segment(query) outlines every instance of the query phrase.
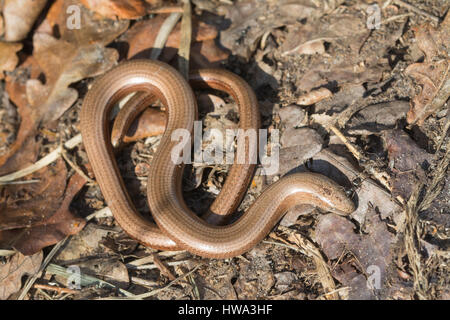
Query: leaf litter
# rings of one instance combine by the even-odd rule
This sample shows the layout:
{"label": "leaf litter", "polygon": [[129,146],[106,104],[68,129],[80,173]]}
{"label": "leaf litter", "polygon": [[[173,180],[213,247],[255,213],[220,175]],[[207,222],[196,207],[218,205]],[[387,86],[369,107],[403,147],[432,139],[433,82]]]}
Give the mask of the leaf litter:
{"label": "leaf litter", "polygon": [[[42,259],[41,249],[74,235],[52,259],[54,263],[37,280],[39,285],[26,292],[29,299],[56,298],[57,291],[39,289],[50,283],[64,289],[67,283],[66,265],[75,264],[81,268],[86,281],[76,295],[71,290],[67,298],[83,299],[119,297],[169,299],[429,299],[448,297],[448,278],[443,267],[448,259],[448,160],[448,85],[448,20],[443,0],[430,6],[419,0],[413,7],[396,1],[381,9],[382,21],[379,29],[367,29],[367,3],[360,1],[264,1],[242,0],[231,6],[227,1],[197,1],[192,1],[193,28],[190,60],[191,68],[223,66],[245,78],[255,90],[259,101],[263,128],[280,130],[280,170],[277,175],[264,177],[261,165],[237,214],[243,213],[265,187],[283,175],[298,171],[316,171],[331,177],[346,189],[357,205],[357,210],[348,218],[320,212],[312,207],[298,207],[291,210],[266,240],[241,256],[226,260],[208,260],[186,253],[160,252],[141,246],[124,234],[107,211],[96,213],[106,205],[96,184],[86,184],[87,159],[82,147],[75,147],[66,163],[61,159],[14,184],[0,185],[0,241],[3,249],[20,251],[5,260],[8,267],[1,299],[14,298],[21,285],[18,279],[39,269]],[[182,6],[174,1],[173,6],[157,1],[133,1],[109,0],[97,1],[57,0],[46,9],[38,2],[23,11],[25,25],[12,29],[12,2],[5,1],[2,10],[4,27],[2,32],[0,69],[2,77],[0,114],[9,124],[0,127],[3,154],[0,159],[0,171],[3,175],[31,165],[57,146],[58,141],[71,138],[79,132],[78,113],[83,98],[92,80],[125,59],[149,58],[160,28],[171,12],[181,12]],[[164,112],[151,107],[137,120],[128,133],[125,145],[118,156],[119,167],[139,211],[149,216],[145,196],[148,163],[155,151],[166,121]],[[226,178],[227,165],[194,166],[185,173],[185,200],[199,214],[209,206]],[[196,92],[204,130],[236,128],[238,119],[235,102],[216,92]],[[177,66],[177,54],[183,30],[179,21],[170,34],[159,59]],[[66,11],[72,4],[81,10],[83,28],[68,29]],[[206,139],[212,147],[220,147],[220,140]],[[11,111],[11,106],[17,107],[17,118]],[[33,264],[27,258],[40,256]],[[95,217],[88,221],[77,215]],[[133,261],[145,261],[136,268]]]}

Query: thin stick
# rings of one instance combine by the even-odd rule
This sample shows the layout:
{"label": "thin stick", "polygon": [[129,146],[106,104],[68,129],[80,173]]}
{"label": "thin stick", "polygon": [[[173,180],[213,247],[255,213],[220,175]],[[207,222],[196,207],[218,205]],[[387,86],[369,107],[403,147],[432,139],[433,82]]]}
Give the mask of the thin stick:
{"label": "thin stick", "polygon": [[191,5],[189,0],[183,0],[184,5],[183,6],[184,10],[181,25],[181,29],[180,46],[178,52],[178,65],[180,73],[187,79],[189,75],[189,61],[192,30]]}
{"label": "thin stick", "polygon": [[16,253],[16,251],[12,250],[8,250],[0,249],[0,256],[2,256],[7,257],[12,255]]}
{"label": "thin stick", "polygon": [[41,284],[34,284],[33,287],[39,289],[51,291],[54,291],[60,294],[62,293],[75,294],[79,292],[76,290],[71,289],[67,288],[53,286],[49,285]]}
{"label": "thin stick", "polygon": [[438,23],[439,23],[439,18],[420,9],[416,7],[401,0],[394,0],[394,3],[405,8],[414,12],[422,15],[425,16],[433,21],[433,22]]}
{"label": "thin stick", "polygon": [[406,13],[408,14],[404,14],[391,17],[382,21],[381,24],[386,24],[393,21],[407,17],[411,16],[414,14],[412,13]]}
{"label": "thin stick", "polygon": [[94,218],[100,218],[111,217],[113,216],[111,211],[109,207],[105,207],[87,216],[86,219],[88,221]]}
{"label": "thin stick", "polygon": [[[133,298],[132,296],[131,299],[144,299],[150,297],[159,293],[167,289],[182,279],[190,275],[196,271],[199,267],[203,265],[204,264],[199,264],[190,271],[183,275],[182,275],[169,283],[169,284],[162,288],[156,289],[146,293],[138,295],[135,295]],[[100,298],[100,300],[129,300],[130,298],[125,297],[110,297],[106,298]]]}
{"label": "thin stick", "polygon": [[60,146],[61,150],[61,155],[63,158],[69,165],[71,167],[81,176],[88,182],[88,184],[94,185],[97,183],[96,182],[85,174],[78,165],[73,162],[69,157],[65,148],[64,147],[64,146],[61,142]]}
{"label": "thin stick", "polygon": [[44,260],[39,269],[34,275],[29,278],[28,278],[20,295],[17,300],[23,300],[26,295],[37,279],[41,276],[42,272],[47,266],[50,262],[54,256],[70,237],[71,236],[68,236],[62,240],[55,245],[47,256]]}
{"label": "thin stick", "polygon": [[148,10],[147,13],[151,14],[155,14],[174,13],[182,13],[183,11],[183,7],[179,5],[175,5],[173,6],[164,6],[159,8],[153,9]]}
{"label": "thin stick", "polygon": [[[30,174],[43,168],[50,164],[56,160],[61,156],[61,147],[57,147],[57,148],[44,157],[37,161],[37,162],[30,166],[10,174],[0,177],[0,182],[7,182],[15,180]],[[64,143],[64,147],[69,150],[73,148],[82,142],[81,134],[79,134]]]}
{"label": "thin stick", "polygon": [[150,59],[157,60],[161,53],[164,47],[171,32],[177,23],[181,16],[181,13],[175,12],[169,15],[165,20],[160,29],[154,43],[153,48],[150,54]]}
{"label": "thin stick", "polygon": [[0,182],[0,185],[13,185],[28,184],[37,183],[41,181],[40,179],[30,179],[32,180],[16,181]]}

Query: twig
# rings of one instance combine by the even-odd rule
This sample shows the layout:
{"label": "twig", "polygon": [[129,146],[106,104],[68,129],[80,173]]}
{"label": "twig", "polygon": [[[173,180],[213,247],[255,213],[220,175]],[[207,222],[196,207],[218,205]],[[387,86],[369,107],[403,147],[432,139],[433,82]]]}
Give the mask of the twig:
{"label": "twig", "polygon": [[393,21],[404,18],[404,17],[408,17],[414,15],[411,13],[406,13],[408,14],[403,14],[391,17],[382,21],[381,24],[386,24]]}
{"label": "twig", "polygon": [[169,15],[161,26],[157,36],[150,54],[150,59],[157,60],[161,53],[167,41],[169,35],[177,23],[181,16],[181,13],[175,12]]}
{"label": "twig", "polygon": [[13,185],[28,184],[37,183],[41,181],[40,179],[32,179],[30,180],[16,181],[0,182],[0,185]]}
{"label": "twig", "polygon": [[12,250],[8,250],[0,249],[0,256],[2,256],[7,257],[12,255],[16,253],[16,251]]}
{"label": "twig", "polygon": [[178,65],[180,73],[187,79],[189,75],[189,65],[190,49],[192,33],[192,24],[191,9],[191,5],[189,0],[183,0],[184,5],[183,6],[184,10],[181,25],[181,29],[180,44],[178,52]]}
{"label": "twig", "polygon": [[37,289],[41,289],[45,290],[54,291],[60,294],[62,293],[75,294],[79,292],[76,290],[71,289],[67,288],[59,287],[43,284],[34,284],[33,287]]}
{"label": "twig", "polygon": [[[204,264],[199,264],[190,271],[183,275],[182,275],[169,283],[169,284],[162,288],[156,289],[146,293],[138,295],[136,295],[131,299],[144,299],[150,297],[159,293],[167,289],[182,279],[190,275],[196,271],[199,267],[203,265]],[[106,298],[100,298],[100,300],[121,300],[125,299],[128,300],[131,298],[123,297],[110,297]]]}
{"label": "twig", "polygon": [[168,267],[159,259],[156,253],[154,253],[153,256],[153,261],[156,266],[164,276],[165,276],[170,280],[172,281],[175,280],[175,277]]}
{"label": "twig", "polygon": [[150,287],[154,287],[158,285],[159,284],[155,281],[153,281],[132,276],[131,278],[130,276],[130,281],[133,283],[150,288]]}
{"label": "twig", "polygon": [[[317,247],[310,241],[300,234],[296,233],[291,233],[289,237],[289,241],[293,241],[298,247],[298,249],[293,248],[290,243],[273,233],[271,233],[270,236],[275,239],[287,244],[287,247],[293,249],[302,253],[306,255],[313,260],[316,267],[318,278],[321,283],[325,293],[324,295],[332,299],[339,299],[339,295],[337,293],[333,277],[332,276],[328,265],[323,258],[321,253]],[[280,226],[279,229],[286,231],[290,229],[288,229]]]}
{"label": "twig", "polygon": [[104,207],[104,208],[97,211],[87,216],[86,219],[88,221],[94,218],[100,218],[111,217],[113,216],[111,211],[109,207]]}
{"label": "twig", "polygon": [[46,299],[51,300],[53,300],[53,298],[48,294],[46,292],[39,288],[37,288],[37,292],[38,292],[43,295]]}
{"label": "twig", "polygon": [[[361,166],[363,166],[365,170],[390,192],[391,190],[389,175],[385,172],[380,172],[374,169],[372,166],[364,165],[361,160],[365,160],[365,158],[347,138],[343,134],[336,126],[330,124],[329,128],[335,135],[339,137],[344,144],[353,155],[359,162]],[[401,196],[396,196],[396,200],[403,205],[405,202]]]}
{"label": "twig", "polygon": [[96,182],[85,174],[81,168],[70,159],[64,146],[61,142],[60,144],[61,151],[61,155],[63,158],[69,165],[72,168],[81,176],[91,185],[95,185],[97,183]]}
{"label": "twig", "polygon": [[[39,160],[30,166],[10,174],[0,177],[0,182],[7,182],[15,180],[30,174],[43,168],[50,164],[59,158],[61,154],[61,147],[57,147],[57,148],[44,157]],[[79,134],[64,143],[64,147],[69,150],[73,148],[82,142],[81,134]]]}
{"label": "twig", "polygon": [[[135,296],[131,293],[110,283],[89,275],[85,274],[80,274],[80,286],[84,286],[95,285],[102,287],[109,287],[117,290],[124,295],[131,298]],[[73,273],[68,272],[67,268],[54,264],[50,264],[46,270],[47,273],[52,274],[58,275],[62,277],[67,278],[72,277]]]}
{"label": "twig", "polygon": [[425,16],[433,21],[433,22],[438,23],[439,23],[439,18],[420,9],[416,7],[401,0],[394,0],[394,3],[405,8],[414,12],[422,15]]}
{"label": "twig", "polygon": [[70,237],[71,236],[68,236],[62,240],[55,245],[47,256],[44,260],[39,269],[34,275],[27,279],[27,280],[19,297],[18,296],[18,300],[23,300],[26,295],[37,279],[41,276],[42,272],[47,266],[50,262],[53,257],[66,242]]}
{"label": "twig", "polygon": [[183,11],[183,7],[179,5],[174,5],[172,6],[168,5],[170,6],[165,6],[153,9],[148,10],[147,13],[152,14],[157,14],[174,13],[182,13]]}

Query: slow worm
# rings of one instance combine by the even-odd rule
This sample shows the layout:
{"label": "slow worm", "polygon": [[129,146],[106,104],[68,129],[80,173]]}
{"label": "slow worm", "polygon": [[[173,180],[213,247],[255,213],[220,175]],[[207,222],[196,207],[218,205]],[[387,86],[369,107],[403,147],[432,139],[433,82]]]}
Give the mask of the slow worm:
{"label": "slow worm", "polygon": [[[244,214],[233,223],[225,225],[218,225],[200,218],[188,208],[183,199],[181,186],[183,165],[172,163],[171,152],[179,141],[172,141],[171,134],[175,129],[184,129],[192,133],[194,121],[197,115],[197,107],[194,95],[187,81],[173,68],[163,62],[140,60],[132,60],[119,65],[97,79],[85,97],[81,112],[81,131],[86,152],[103,195],[117,222],[130,236],[145,245],[155,248],[173,250],[181,248],[204,257],[217,258],[233,257],[247,251],[264,238],[289,208],[301,203],[311,204],[325,210],[347,215],[354,210],[354,203],[347,198],[341,187],[325,176],[313,173],[298,173],[284,177],[267,188]],[[167,117],[167,126],[150,167],[147,194],[150,210],[157,226],[144,218],[137,212],[123,183],[114,157],[108,119],[112,106],[125,96],[133,91],[142,91],[161,100],[166,107]],[[189,78],[194,85],[221,90],[231,95],[239,107],[241,129],[259,128],[259,117],[256,97],[247,83],[239,77],[226,70],[199,70]],[[236,209],[245,193],[254,170],[254,164],[234,164],[219,195],[209,211],[214,216],[226,216]],[[256,145],[246,143],[246,153],[256,152]]]}

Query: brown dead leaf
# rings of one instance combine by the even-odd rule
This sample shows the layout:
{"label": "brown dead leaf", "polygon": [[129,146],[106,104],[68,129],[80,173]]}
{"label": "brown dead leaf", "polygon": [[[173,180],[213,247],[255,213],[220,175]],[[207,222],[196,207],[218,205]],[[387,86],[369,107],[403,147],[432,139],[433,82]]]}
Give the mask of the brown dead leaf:
{"label": "brown dead leaf", "polygon": [[24,184],[13,184],[2,186],[1,200],[0,205],[2,209],[2,214],[0,217],[0,230],[7,230],[26,227],[39,222],[51,216],[54,211],[59,207],[66,185],[66,178],[67,170],[63,161],[60,158],[53,166],[49,166],[38,171],[26,178],[32,180],[36,180],[39,182]]}
{"label": "brown dead leaf", "polygon": [[214,39],[210,39],[199,42],[192,43],[191,56],[190,60],[192,65],[191,68],[196,69],[216,67],[220,66],[222,62],[227,61],[229,54],[217,46]]}
{"label": "brown dead leaf", "polygon": [[[47,202],[55,201],[58,208],[54,211],[47,210],[53,214],[49,215],[46,211],[48,217],[41,221],[37,221],[24,228],[9,230],[1,232],[0,239],[14,239],[14,242],[10,244],[17,250],[26,255],[31,255],[45,247],[52,245],[60,241],[69,235],[77,234],[86,224],[85,220],[73,214],[69,208],[71,201],[84,185],[87,181],[78,174],[74,174],[70,179],[62,200],[47,198]],[[33,214],[38,216],[42,215],[38,207],[38,211],[34,211]]]}
{"label": "brown dead leaf", "polygon": [[310,44],[328,42],[330,45],[321,59],[314,59],[307,71],[295,82],[298,88],[307,92],[325,85],[341,86],[347,83],[352,84],[361,84],[365,82],[378,82],[382,77],[384,71],[391,70],[387,59],[383,57],[403,33],[404,22],[393,31],[389,30],[383,38],[376,41],[370,41],[370,46],[365,47],[371,33],[367,28],[365,18],[354,14],[344,13],[339,13],[331,15],[319,20],[313,20],[304,25],[299,23],[287,29],[288,32],[281,48],[282,54],[286,56],[300,54],[299,50]]}
{"label": "brown dead leaf", "polygon": [[20,51],[22,49],[23,45],[20,43],[10,43],[0,42],[0,79],[3,79],[4,75],[3,74],[4,71],[13,71],[15,68],[19,60],[16,54],[16,52]]}
{"label": "brown dead leaf", "polygon": [[412,192],[418,183],[422,183],[426,182],[426,170],[432,162],[432,155],[427,153],[424,149],[420,148],[415,141],[410,138],[406,133],[401,130],[390,130],[383,133],[383,137],[385,141],[390,167],[392,171],[392,177],[391,181],[392,185],[392,192],[394,196],[400,195],[404,199],[409,199]]}
{"label": "brown dead leaf", "polygon": [[5,300],[12,294],[18,291],[21,287],[21,279],[23,275],[27,274],[31,275],[37,272],[40,268],[43,257],[42,251],[41,251],[31,256],[25,256],[20,253],[17,253],[11,257],[9,261],[5,264],[0,264],[0,300]]}
{"label": "brown dead leaf", "polygon": [[[376,297],[377,290],[384,288],[389,284],[386,283],[388,272],[388,268],[392,260],[392,255],[391,248],[396,238],[388,231],[386,224],[382,221],[377,213],[372,209],[369,214],[366,221],[368,225],[368,233],[363,235],[354,232],[355,227],[352,222],[345,218],[334,214],[323,215],[319,216],[319,220],[315,231],[314,240],[318,242],[326,256],[331,260],[340,259],[346,254],[350,254],[354,256],[348,260],[341,261],[332,271],[334,277],[338,279],[344,286],[350,286],[351,290],[349,294],[349,299],[372,299]],[[367,284],[367,279],[374,271],[372,270],[376,270],[379,280],[380,287],[376,287],[372,289]]]}
{"label": "brown dead leaf", "polygon": [[154,136],[161,134],[164,132],[166,126],[167,118],[165,112],[155,108],[147,108],[137,120],[133,122],[128,131],[127,134],[123,139],[124,142],[127,143],[139,140],[147,137]]}
{"label": "brown dead leaf", "polygon": [[56,39],[44,33],[38,33],[33,36],[34,50],[34,56],[42,69],[46,76],[46,83],[42,84],[40,80],[34,79],[27,80],[26,90],[28,100],[32,106],[38,107],[41,117],[44,122],[58,119],[78,98],[78,94],[76,90],[67,86],[88,77],[92,77],[103,73],[112,67],[118,59],[118,54],[115,49],[105,48],[101,45],[97,44],[82,46],[78,44]]}
{"label": "brown dead leaf", "polygon": [[428,24],[421,26],[415,29],[417,44],[420,49],[425,55],[425,59],[423,63],[414,63],[406,68],[405,73],[414,78],[421,87],[420,93],[414,97],[411,103],[411,107],[407,115],[407,122],[411,124],[416,123],[421,126],[424,120],[430,115],[437,111],[450,97],[450,67],[448,35],[450,32],[450,16],[448,13],[446,18],[442,23],[438,30]]}
{"label": "brown dead leaf", "polygon": [[111,19],[137,19],[141,17],[147,13],[147,9],[151,6],[149,4],[155,5],[160,4],[163,0],[80,0],[86,7],[104,17]]}
{"label": "brown dead leaf", "polygon": [[[228,6],[225,17],[232,22],[231,26],[226,30],[221,33],[221,41],[224,46],[229,49],[235,54],[245,59],[249,58],[251,54],[256,48],[258,42],[264,34],[282,26],[292,24],[304,18],[311,18],[318,17],[332,8],[326,8],[326,2],[320,2],[312,0],[308,0],[299,2],[293,2],[288,0],[278,1],[266,1],[248,0],[246,1],[241,1],[232,6]],[[342,1],[335,1],[335,6],[339,5]]]}
{"label": "brown dead leaf", "polygon": [[68,235],[74,234],[83,228],[85,221],[73,215],[69,210],[69,206],[72,199],[85,183],[85,179],[76,174],[69,181],[66,188],[66,180],[67,170],[63,160],[59,159],[53,166],[49,166],[38,171],[28,178],[39,180],[35,183],[11,185],[3,187],[0,202],[0,208],[2,212],[0,216],[0,242],[3,246],[15,248],[25,255],[33,254],[45,247],[56,243]]}
{"label": "brown dead leaf", "polygon": [[47,3],[47,0],[4,0],[2,9],[5,26],[5,41],[20,41],[26,38],[27,34],[31,29],[40,13]]}
{"label": "brown dead leaf", "polygon": [[394,101],[370,105],[355,113],[347,124],[349,134],[366,135],[377,133],[394,128],[400,119],[404,118],[406,113],[409,108],[409,102],[398,100]]}
{"label": "brown dead leaf", "polygon": [[10,99],[15,105],[21,120],[16,139],[9,147],[7,152],[0,159],[0,175],[6,174],[22,168],[35,162],[37,158],[37,154],[40,144],[40,140],[36,140],[38,122],[36,109],[29,105],[26,94],[26,82],[29,76],[33,77],[37,77],[41,71],[33,57],[28,57],[22,65],[22,66],[16,69],[11,75],[7,76],[5,89],[8,94]]}
{"label": "brown dead leaf", "polygon": [[[88,77],[92,77],[101,74],[113,66],[118,58],[117,50],[104,47],[128,28],[128,21],[95,20],[91,11],[81,6],[83,28],[77,29],[68,29],[66,25],[66,11],[68,6],[80,3],[75,0],[57,0],[50,9],[46,18],[38,28],[33,38],[34,52],[33,57],[28,57],[22,65],[16,69],[14,74],[6,79],[6,88],[11,99],[18,108],[21,118],[21,122],[16,141],[11,145],[8,153],[0,159],[0,166],[4,165],[8,160],[12,165],[1,171],[5,173],[18,169],[24,165],[15,159],[17,152],[22,153],[21,148],[28,138],[34,140],[38,126],[52,120],[56,119],[74,103],[78,96],[77,91],[67,86]],[[45,75],[45,83],[40,82],[41,75]]]}

